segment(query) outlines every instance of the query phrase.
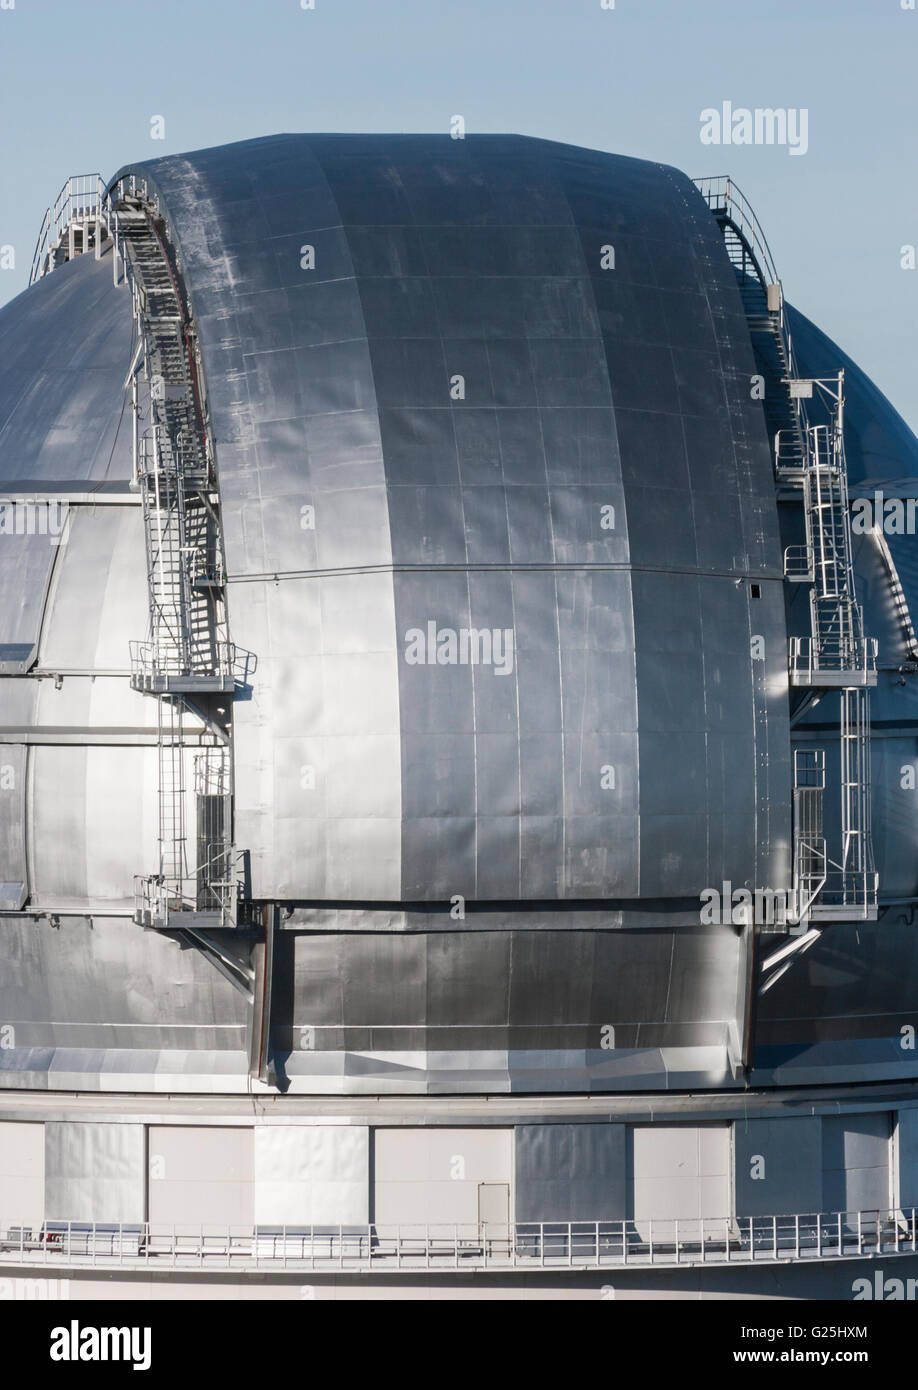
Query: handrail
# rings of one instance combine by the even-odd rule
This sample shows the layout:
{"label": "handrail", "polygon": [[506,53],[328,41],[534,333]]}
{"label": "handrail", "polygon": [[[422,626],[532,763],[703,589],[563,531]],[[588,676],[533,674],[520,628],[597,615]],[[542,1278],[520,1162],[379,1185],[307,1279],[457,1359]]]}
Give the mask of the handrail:
{"label": "handrail", "polygon": [[769,283],[780,283],[772,254],[763,230],[748,200],[730,175],[700,177],[693,180],[712,211],[722,207],[734,225],[744,236],[761,270],[767,274]]}
{"label": "handrail", "polygon": [[0,1222],[0,1265],[63,1270],[92,1267],[164,1270],[188,1268],[272,1272],[294,1269],[383,1271],[509,1269],[539,1271],[714,1264],[750,1264],[898,1256],[918,1254],[916,1207],[837,1212],[709,1218],[639,1218],[610,1220],[389,1224],[235,1225],[75,1222]]}
{"label": "handrail", "polygon": [[29,281],[30,286],[53,268],[52,252],[59,244],[68,227],[75,220],[101,219],[105,204],[105,183],[99,173],[70,176],[63,185],[53,204],[46,210],[35,247]]}
{"label": "handrail", "polygon": [[[764,287],[770,284],[781,286],[781,281],[767,239],[750,203],[730,175],[700,177],[692,180],[713,213],[722,208],[725,215],[747,245],[755,263]],[[799,376],[792,339],[786,319],[784,295],[781,287],[778,314],[792,379]],[[799,414],[806,415],[798,402]]]}

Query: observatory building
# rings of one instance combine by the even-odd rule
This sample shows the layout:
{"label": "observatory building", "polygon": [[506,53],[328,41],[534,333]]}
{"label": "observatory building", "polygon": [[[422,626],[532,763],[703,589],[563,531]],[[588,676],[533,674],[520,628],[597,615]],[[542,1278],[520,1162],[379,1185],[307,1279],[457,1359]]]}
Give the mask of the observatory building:
{"label": "observatory building", "polygon": [[918,441],[864,372],[789,303],[757,218],[732,180],[524,137],[283,135],[141,162],[114,176],[70,178],[42,224],[29,288],[0,311],[0,1277],[68,1281],[73,1298],[213,1293],[349,1296],[449,1287],[456,1296],[855,1295],[860,1277],[918,1275],[918,853],[918,551],[914,532]]}

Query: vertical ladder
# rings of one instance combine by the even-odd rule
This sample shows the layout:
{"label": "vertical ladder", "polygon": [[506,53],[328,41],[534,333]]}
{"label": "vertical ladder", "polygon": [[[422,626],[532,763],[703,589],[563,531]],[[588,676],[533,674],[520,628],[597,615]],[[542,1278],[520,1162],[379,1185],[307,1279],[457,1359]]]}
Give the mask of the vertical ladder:
{"label": "vertical ladder", "polygon": [[805,436],[806,452],[802,466],[786,463],[779,434],[777,453],[777,479],[797,489],[803,506],[806,538],[804,566],[800,566],[800,548],[789,548],[785,555],[786,578],[810,582],[810,636],[791,640],[790,669],[792,684],[813,686],[822,683],[835,687],[876,684],[876,643],[864,638],[861,611],[856,599],[851,542],[849,504],[843,434],[844,372],[840,371],[837,378],[790,383],[819,395],[831,413],[831,423],[808,426]]}
{"label": "vertical ladder", "polygon": [[841,689],[842,864],[841,885],[842,905],[856,911],[876,906],[876,873],[871,830],[870,809],[871,766],[870,750],[869,691],[862,687]]}
{"label": "vertical ladder", "polygon": [[187,875],[185,832],[185,782],[183,726],[183,700],[177,699],[158,699],[159,847],[159,876],[168,884],[179,885]]}

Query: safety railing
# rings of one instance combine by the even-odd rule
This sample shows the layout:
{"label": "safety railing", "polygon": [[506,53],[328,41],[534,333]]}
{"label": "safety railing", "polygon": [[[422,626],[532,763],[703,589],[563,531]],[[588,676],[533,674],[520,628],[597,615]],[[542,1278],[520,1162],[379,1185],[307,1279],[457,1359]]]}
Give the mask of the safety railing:
{"label": "safety railing", "polygon": [[879,873],[874,870],[847,870],[830,868],[826,873],[824,886],[820,895],[820,906],[825,911],[843,908],[861,909],[865,916],[876,909],[879,880]]}
{"label": "safety railing", "polygon": [[[197,673],[187,665],[177,644],[169,646],[148,641],[132,641],[130,643],[131,672],[134,677],[153,680],[159,677],[192,677]],[[243,675],[247,668],[246,653],[237,654],[234,644],[227,642],[213,643],[214,671],[227,677],[239,671]]]}
{"label": "safety railing", "polygon": [[[764,287],[781,285],[772,254],[763,230],[748,200],[731,176],[701,176],[693,180],[712,212],[729,220],[748,246],[761,274]],[[777,312],[792,378],[797,376],[794,348],[785,313],[783,292],[780,292]]]}
{"label": "safety railing", "polygon": [[100,174],[72,175],[65,182],[54,204],[45,212],[34,252],[30,276],[30,285],[54,267],[54,253],[69,228],[90,223],[108,223],[108,212],[105,206],[105,184]]}
{"label": "safety railing", "polygon": [[887,1257],[918,1254],[918,1231],[915,1208],[832,1213],[693,1219],[643,1219],[602,1221],[389,1225],[237,1226],[55,1222],[37,1224],[0,1222],[0,1264],[27,1266],[284,1271],[289,1269],[394,1271],[509,1268],[529,1271],[758,1263]]}
{"label": "safety railing", "polygon": [[206,917],[210,926],[234,927],[236,923],[241,877],[232,867],[237,856],[231,845],[219,854],[219,862],[202,867],[197,874],[176,878],[168,878],[163,875],[137,875],[134,879],[134,921],[141,925],[162,930],[176,930],[200,924],[196,919]]}
{"label": "safety railing", "polygon": [[726,215],[745,239],[769,283],[779,283],[774,261],[762,228],[750,204],[730,175],[700,177],[693,180],[713,213]]}
{"label": "safety railing", "polygon": [[791,582],[813,582],[815,575],[815,562],[814,549],[811,544],[794,544],[786,547],[784,553],[784,578]]}
{"label": "safety railing", "polygon": [[789,641],[789,669],[792,682],[811,685],[837,678],[833,683],[841,683],[850,686],[876,684],[878,640],[870,637],[850,641],[846,634],[827,633],[817,641],[811,636],[790,636]]}

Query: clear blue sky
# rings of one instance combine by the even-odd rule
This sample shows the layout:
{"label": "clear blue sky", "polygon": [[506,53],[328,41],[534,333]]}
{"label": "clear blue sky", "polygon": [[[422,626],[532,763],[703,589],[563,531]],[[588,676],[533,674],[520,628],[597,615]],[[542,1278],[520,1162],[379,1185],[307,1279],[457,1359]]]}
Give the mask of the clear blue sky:
{"label": "clear blue sky", "polygon": [[[730,171],[750,198],[767,232],[788,297],[850,352],[918,430],[918,272],[899,269],[899,248],[918,243],[918,10],[902,10],[902,0],[619,0],[607,11],[598,0],[316,0],[312,12],[292,0],[17,0],[13,10],[0,9],[0,243],[16,247],[16,271],[0,272],[0,304],[23,289],[41,216],[68,173],[97,171],[107,176],[129,161],[282,131],[446,131],[453,114],[463,114],[469,132],[518,132],[671,163],[691,174]],[[700,111],[729,99],[735,106],[809,109],[809,151],[800,158],[779,147],[706,148],[699,143]],[[150,139],[150,118],[165,116],[166,140]]]}

